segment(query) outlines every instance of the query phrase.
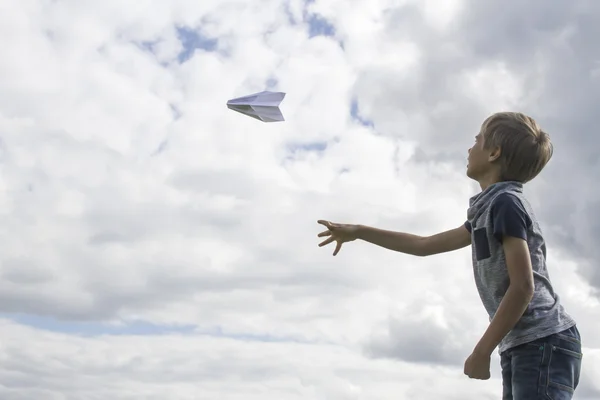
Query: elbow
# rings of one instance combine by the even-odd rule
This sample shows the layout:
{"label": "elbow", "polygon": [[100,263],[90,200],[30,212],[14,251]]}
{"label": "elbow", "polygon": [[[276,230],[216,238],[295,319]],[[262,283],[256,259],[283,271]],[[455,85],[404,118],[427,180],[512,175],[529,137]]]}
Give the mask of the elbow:
{"label": "elbow", "polygon": [[426,237],[420,237],[418,241],[417,245],[414,250],[412,255],[420,257],[426,257],[432,255],[431,250],[429,244],[428,238]]}
{"label": "elbow", "polygon": [[535,287],[533,281],[528,280],[516,285],[513,285],[515,290],[521,298],[528,303],[530,302],[533,297],[535,289]]}
{"label": "elbow", "polygon": [[525,295],[529,298],[530,301],[532,297],[533,297],[535,289],[534,281],[532,276],[531,279],[527,280],[524,284],[523,287],[523,291]]}
{"label": "elbow", "polygon": [[427,251],[429,250],[425,249],[419,249],[414,255],[418,257],[427,257],[432,255],[433,254]]}

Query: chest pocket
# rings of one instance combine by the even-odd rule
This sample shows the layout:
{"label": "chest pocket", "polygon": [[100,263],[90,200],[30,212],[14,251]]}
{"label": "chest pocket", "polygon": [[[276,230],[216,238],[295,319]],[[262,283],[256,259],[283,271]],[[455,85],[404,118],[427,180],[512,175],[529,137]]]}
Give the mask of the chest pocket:
{"label": "chest pocket", "polygon": [[487,231],[485,227],[473,230],[473,234],[474,244],[475,246],[476,260],[479,261],[485,260],[491,256],[490,249],[490,245],[488,240]]}

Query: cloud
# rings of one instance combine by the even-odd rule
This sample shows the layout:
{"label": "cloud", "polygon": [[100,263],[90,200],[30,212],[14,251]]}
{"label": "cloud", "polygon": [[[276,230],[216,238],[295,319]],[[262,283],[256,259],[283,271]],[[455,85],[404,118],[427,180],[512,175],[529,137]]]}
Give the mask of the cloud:
{"label": "cloud", "polygon": [[[365,360],[350,349],[338,346],[267,342],[191,335],[143,336],[102,336],[91,338],[37,331],[4,321],[1,326],[4,360],[0,373],[4,384],[0,391],[4,399],[31,398],[41,394],[51,399],[66,398],[109,397],[121,400],[141,397],[155,399],[181,399],[225,397],[231,398],[242,397],[254,399],[275,397],[294,399],[299,398],[358,399],[369,393],[377,394],[394,393],[401,396],[422,385],[420,381],[439,373],[429,368],[399,368],[388,362],[379,362],[366,367]],[[448,387],[427,388],[431,395],[441,395]],[[441,373],[440,380],[457,388],[462,387]],[[491,393],[492,383],[474,393]],[[28,347],[21,347],[24,339],[29,343]]]}
{"label": "cloud", "polygon": [[[356,41],[356,47],[347,47],[357,53],[382,49],[392,40],[399,46],[408,43],[418,49],[414,56],[392,65],[373,63],[358,74],[355,88],[363,118],[373,121],[379,132],[392,136],[408,134],[419,145],[414,157],[417,162],[449,162],[456,166],[463,165],[468,141],[477,133],[481,121],[490,114],[500,109],[517,109],[533,115],[550,135],[555,145],[555,156],[539,179],[531,185],[531,196],[538,200],[537,210],[544,220],[544,226],[551,244],[570,252],[571,257],[579,258],[581,271],[597,289],[600,284],[600,277],[592,263],[598,256],[596,243],[598,239],[595,212],[598,196],[591,179],[598,166],[590,152],[596,142],[593,128],[595,121],[595,106],[598,102],[598,55],[589,40],[597,34],[598,5],[590,3],[575,6],[565,0],[548,8],[541,2],[529,2],[526,10],[516,4],[464,2],[453,23],[441,30],[431,29],[431,21],[417,4],[390,9],[379,14],[378,32],[380,40],[376,42]],[[349,23],[341,21],[344,30],[350,35],[360,35]],[[386,91],[380,90],[376,82],[386,82]],[[410,64],[405,73],[401,65]]]}
{"label": "cloud", "polygon": [[[548,238],[550,274],[567,309],[579,322],[586,354],[579,397],[593,399],[599,394],[593,378],[599,365],[598,287],[596,206],[594,117],[597,103],[598,67],[594,43],[600,9],[592,3],[521,4],[467,1],[437,2],[345,1],[175,1],[159,4],[147,2],[44,2],[29,0],[0,13],[0,310],[2,314],[0,396],[4,399],[161,398],[314,398],[318,399],[407,398],[497,398],[500,375],[495,355],[492,380],[477,385],[462,376],[462,363],[486,327],[487,317],[474,289],[469,249],[423,259],[397,254],[360,242],[347,243],[338,257],[317,247],[318,219],[364,224],[426,235],[461,225],[466,217],[467,200],[478,188],[464,176],[466,152],[483,119],[498,109],[518,109],[533,114],[548,131],[557,147],[553,161],[528,190]],[[284,123],[265,124],[226,109],[226,100],[267,88],[285,91]]]}
{"label": "cloud", "polygon": [[[373,357],[391,357],[409,362],[437,364],[450,364],[456,366],[461,366],[461,359],[469,350],[468,346],[462,346],[456,342],[455,332],[458,332],[459,325],[454,326],[450,329],[432,318],[425,317],[422,310],[416,317],[417,309],[407,309],[404,313],[390,320],[388,330],[384,336],[372,338],[366,349]],[[440,307],[438,311],[443,313],[444,309]]]}

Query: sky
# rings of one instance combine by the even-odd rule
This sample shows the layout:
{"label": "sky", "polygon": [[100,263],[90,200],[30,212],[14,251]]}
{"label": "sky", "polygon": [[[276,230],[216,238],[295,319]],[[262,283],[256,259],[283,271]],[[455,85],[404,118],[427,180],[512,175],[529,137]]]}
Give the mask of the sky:
{"label": "sky", "polygon": [[[577,320],[584,344],[583,371],[576,399],[600,399],[600,394],[600,269],[600,204],[597,111],[600,104],[600,2],[535,1],[297,0],[172,0],[168,1],[0,0],[0,397],[4,400],[134,400],[275,399],[279,400],[498,399],[501,389],[498,354],[492,356],[492,379],[478,382],[463,376],[463,364],[487,326],[487,316],[475,290],[469,249],[423,258],[394,253],[359,241],[346,244],[335,258],[332,246],[318,248],[319,218],[426,235],[459,226],[465,221],[468,200],[479,188],[465,176],[467,151],[485,118],[495,111],[512,110],[531,114],[551,137],[556,150],[547,168],[525,188],[547,239],[549,272],[566,310]],[[264,123],[229,110],[226,100],[264,90],[284,91],[284,122]]]}

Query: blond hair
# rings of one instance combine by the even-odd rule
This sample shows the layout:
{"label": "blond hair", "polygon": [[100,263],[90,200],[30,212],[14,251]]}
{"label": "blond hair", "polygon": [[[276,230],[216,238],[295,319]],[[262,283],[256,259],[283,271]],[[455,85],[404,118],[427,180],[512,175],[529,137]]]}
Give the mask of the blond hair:
{"label": "blond hair", "polygon": [[484,141],[484,148],[489,149],[496,147],[500,148],[500,155],[497,160],[501,168],[501,179],[505,181],[518,181],[524,183],[530,181],[539,174],[551,158],[553,153],[553,146],[547,133],[543,131],[533,118],[518,112],[500,112],[487,117],[482,126],[482,134]]}

